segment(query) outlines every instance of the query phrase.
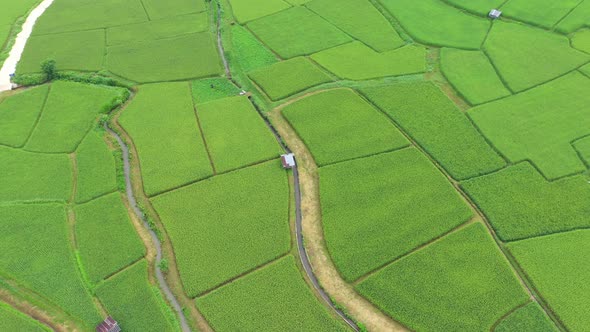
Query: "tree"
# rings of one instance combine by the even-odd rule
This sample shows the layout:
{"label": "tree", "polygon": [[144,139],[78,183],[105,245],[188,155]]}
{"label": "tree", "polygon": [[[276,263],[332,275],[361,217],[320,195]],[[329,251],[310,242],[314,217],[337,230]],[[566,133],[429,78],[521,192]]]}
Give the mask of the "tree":
{"label": "tree", "polygon": [[45,73],[48,80],[52,80],[55,78],[56,74],[56,61],[52,59],[45,59],[41,64],[41,68],[43,72],[44,73]]}

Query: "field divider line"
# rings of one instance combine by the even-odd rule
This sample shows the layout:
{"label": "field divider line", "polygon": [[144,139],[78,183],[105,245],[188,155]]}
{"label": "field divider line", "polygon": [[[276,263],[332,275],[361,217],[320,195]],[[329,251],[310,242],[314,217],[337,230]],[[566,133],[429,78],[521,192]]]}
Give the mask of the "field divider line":
{"label": "field divider line", "polygon": [[366,155],[355,157],[350,158],[333,162],[321,165],[318,165],[318,168],[320,168],[332,166],[340,164],[354,161],[362,159],[365,159],[381,155],[386,154],[392,153],[408,149],[410,149],[414,146],[410,143],[406,144],[406,145],[399,147],[382,151]]}
{"label": "field divider line", "polygon": [[114,272],[106,276],[99,282],[93,287],[96,288],[103,284],[105,282],[123,272],[131,268],[139,263],[146,258],[145,256],[141,256],[130,263],[118,269]]}
{"label": "field divider line", "polygon": [[496,320],[492,326],[491,325],[490,331],[495,331],[498,325],[501,323],[507,318],[520,309],[532,303],[535,303],[535,301],[529,300],[524,303],[515,307],[506,313]]}
{"label": "field divider line", "polygon": [[197,107],[195,103],[194,97],[192,95],[192,89],[193,87],[192,82],[188,82],[189,93],[191,94],[191,101],[196,121],[200,136],[203,142],[205,149],[207,153],[210,164],[211,167],[213,172],[214,177],[217,173],[211,153],[204,133],[198,113]]}
{"label": "field divider line", "polygon": [[586,1],[584,0],[579,0],[579,1],[576,6],[575,6],[571,9],[562,17],[553,25],[551,26],[551,30],[554,31],[555,31],[558,25],[562,22],[579,7]]}
{"label": "field divider line", "polygon": [[24,149],[25,147],[29,142],[32,136],[38,125],[46,107],[47,101],[51,92],[52,88],[52,84],[48,84],[48,89],[42,104],[41,108],[29,133],[26,140],[25,141],[20,148]]}
{"label": "field divider line", "polygon": [[65,331],[65,327],[54,322],[49,314],[42,309],[24,300],[19,298],[8,291],[0,288],[0,300],[13,309],[35,320],[49,328],[54,331],[63,332]]}

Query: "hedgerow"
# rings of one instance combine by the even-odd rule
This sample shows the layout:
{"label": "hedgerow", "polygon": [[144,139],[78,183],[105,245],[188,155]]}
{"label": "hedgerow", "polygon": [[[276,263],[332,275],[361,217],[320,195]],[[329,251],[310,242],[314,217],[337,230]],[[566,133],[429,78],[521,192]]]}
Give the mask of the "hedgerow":
{"label": "hedgerow", "polygon": [[6,99],[0,103],[0,144],[15,147],[22,147],[26,142],[35,125],[37,119],[42,110],[48,91],[48,86],[43,86],[23,91]]}
{"label": "hedgerow", "polygon": [[538,303],[532,302],[518,309],[505,318],[495,327],[494,332],[515,332],[524,331],[547,332],[555,332],[559,331],[552,321],[545,313]]}

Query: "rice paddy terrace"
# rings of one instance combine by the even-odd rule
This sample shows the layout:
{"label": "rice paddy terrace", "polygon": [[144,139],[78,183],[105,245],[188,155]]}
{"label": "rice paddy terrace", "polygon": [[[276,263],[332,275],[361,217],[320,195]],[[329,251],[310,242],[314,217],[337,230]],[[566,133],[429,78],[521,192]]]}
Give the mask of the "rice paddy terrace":
{"label": "rice paddy terrace", "polygon": [[[0,92],[0,331],[457,331],[531,332],[590,331],[590,0],[55,0],[37,20],[13,75],[14,90]],[[8,56],[25,19],[41,1],[0,1],[0,66]],[[297,165],[287,170],[280,155],[293,152]],[[497,9],[500,17],[490,17],[490,10]]]}

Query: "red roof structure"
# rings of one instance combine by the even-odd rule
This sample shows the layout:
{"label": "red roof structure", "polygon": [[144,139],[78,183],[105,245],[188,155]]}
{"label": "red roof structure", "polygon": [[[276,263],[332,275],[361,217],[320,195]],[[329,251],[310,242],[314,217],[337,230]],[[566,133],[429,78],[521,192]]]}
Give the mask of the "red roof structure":
{"label": "red roof structure", "polygon": [[113,318],[109,316],[101,323],[96,327],[96,332],[119,332],[122,330],[121,329],[118,324]]}

